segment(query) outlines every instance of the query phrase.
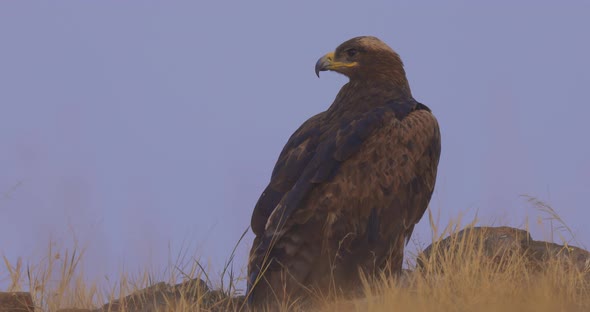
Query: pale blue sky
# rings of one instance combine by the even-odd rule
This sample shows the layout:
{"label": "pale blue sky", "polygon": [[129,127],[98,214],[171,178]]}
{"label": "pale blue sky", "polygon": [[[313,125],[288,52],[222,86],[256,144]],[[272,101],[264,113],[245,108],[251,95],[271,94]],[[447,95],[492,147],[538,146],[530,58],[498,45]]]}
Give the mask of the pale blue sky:
{"label": "pale blue sky", "polygon": [[[590,247],[590,230],[587,226],[587,196],[590,189],[589,99],[590,73],[590,4],[579,1],[557,6],[534,1],[499,1],[484,6],[467,1],[430,4],[346,1],[285,3],[277,1],[248,1],[229,3],[222,1],[48,1],[42,2],[2,1],[0,11],[0,195],[13,189],[8,196],[0,196],[0,252],[13,262],[20,255],[26,263],[40,260],[51,237],[68,248],[74,231],[82,245],[88,246],[85,270],[89,277],[104,280],[105,275],[115,278],[123,267],[132,272],[147,267],[162,271],[168,261],[169,243],[174,253],[182,246],[193,248],[202,260],[212,263],[213,276],[227,258],[236,240],[249,223],[251,211],[266,183],[279,152],[292,132],[308,117],[327,108],[346,78],[329,72],[317,79],[313,71],[316,60],[345,40],[358,35],[376,35],[401,53],[415,98],[432,108],[442,128],[442,151],[437,184],[431,207],[443,225],[463,212],[469,220],[477,212],[482,224],[499,223],[518,226],[541,215],[518,196],[526,193],[549,202],[574,231],[579,242]],[[236,268],[244,268],[253,236],[249,233],[237,253]],[[426,218],[416,228],[415,237],[426,244],[431,236]],[[543,238],[541,229],[533,229],[533,236]],[[0,269],[0,286],[7,275]]]}

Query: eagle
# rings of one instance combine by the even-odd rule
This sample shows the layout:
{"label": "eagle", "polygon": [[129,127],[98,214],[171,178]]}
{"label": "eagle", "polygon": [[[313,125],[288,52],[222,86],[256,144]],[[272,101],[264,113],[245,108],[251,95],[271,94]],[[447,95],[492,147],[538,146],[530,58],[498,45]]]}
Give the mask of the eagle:
{"label": "eagle", "polygon": [[402,271],[403,249],[427,207],[434,189],[441,148],[440,130],[437,120],[428,107],[413,98],[401,59],[398,54],[378,38],[371,36],[363,36],[350,39],[319,59],[315,66],[316,76],[322,71],[334,71],[348,77],[349,81],[342,87],[329,108],[305,121],[291,136],[280,154],[272,172],[269,183],[260,196],[252,213],[251,228],[255,235],[248,262],[248,304],[253,307],[308,297],[312,294],[345,294],[357,289],[362,278],[385,272],[394,276]]}

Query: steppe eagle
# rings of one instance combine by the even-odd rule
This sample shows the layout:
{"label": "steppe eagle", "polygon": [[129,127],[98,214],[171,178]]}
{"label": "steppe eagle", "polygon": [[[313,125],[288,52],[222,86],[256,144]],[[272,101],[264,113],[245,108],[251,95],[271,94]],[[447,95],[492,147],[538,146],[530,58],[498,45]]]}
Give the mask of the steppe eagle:
{"label": "steppe eagle", "polygon": [[250,254],[248,269],[248,302],[252,307],[307,295],[309,291],[324,294],[351,290],[358,286],[360,273],[371,275],[384,271],[394,274],[401,272],[404,246],[409,239],[415,226],[424,214],[434,189],[441,147],[439,126],[430,109],[413,99],[400,56],[377,37],[364,36],[350,39],[319,59],[315,67],[315,72],[330,70],[346,75],[350,80],[341,88],[330,108],[305,121],[289,139],[279,156],[271,176],[270,182],[259,198],[252,215],[251,228],[256,236]]}

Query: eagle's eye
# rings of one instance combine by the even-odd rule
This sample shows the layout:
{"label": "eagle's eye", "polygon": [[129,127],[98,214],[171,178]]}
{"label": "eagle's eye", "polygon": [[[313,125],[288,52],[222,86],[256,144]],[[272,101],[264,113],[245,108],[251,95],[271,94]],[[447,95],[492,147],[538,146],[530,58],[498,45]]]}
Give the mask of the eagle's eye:
{"label": "eagle's eye", "polygon": [[348,56],[349,57],[353,57],[359,52],[355,49],[353,48],[349,48],[351,49],[346,50],[346,52]]}

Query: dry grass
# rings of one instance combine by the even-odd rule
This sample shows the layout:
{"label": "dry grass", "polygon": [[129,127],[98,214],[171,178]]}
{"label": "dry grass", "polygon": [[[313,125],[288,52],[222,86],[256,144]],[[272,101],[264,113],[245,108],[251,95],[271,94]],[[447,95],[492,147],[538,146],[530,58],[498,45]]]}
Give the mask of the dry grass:
{"label": "dry grass", "polygon": [[[72,252],[67,249],[56,251],[54,242],[49,242],[46,255],[38,263],[23,266],[21,258],[12,263],[6,256],[2,256],[3,268],[0,264],[0,278],[7,274],[9,283],[8,287],[0,290],[10,292],[24,291],[31,293],[37,311],[55,311],[68,308],[93,309],[104,307],[109,311],[136,311],[135,307],[146,305],[159,306],[155,308],[141,311],[208,311],[212,309],[216,311],[231,311],[240,309],[236,302],[227,299],[239,296],[237,285],[242,279],[233,269],[233,260],[236,249],[246,233],[244,231],[219,275],[220,288],[208,293],[207,288],[213,284],[198,258],[188,258],[185,250],[181,250],[165,270],[166,282],[156,277],[163,274],[155,274],[146,270],[139,274],[122,273],[118,281],[101,289],[96,282],[88,282],[80,268],[84,257],[84,249],[79,247],[76,241]],[[136,295],[122,304],[118,299],[132,295]],[[198,283],[189,283],[196,280],[202,280],[208,285],[203,287]],[[163,293],[165,289],[169,294],[162,296],[153,295]]]}
{"label": "dry grass", "polygon": [[[328,311],[528,311],[590,311],[590,287],[586,273],[566,268],[557,261],[549,262],[543,272],[528,270],[526,259],[520,254],[501,254],[503,265],[499,266],[497,261],[491,261],[478,245],[468,239],[454,242],[457,252],[439,251],[422,271],[414,271],[397,280],[381,276],[377,283],[364,283],[364,297],[356,299],[342,298],[336,301],[319,300],[314,310]],[[59,308],[72,307],[85,308],[98,307],[105,303],[156,284],[152,274],[147,273],[133,277],[125,273],[116,284],[105,290],[98,289],[95,284],[86,284],[83,273],[79,269],[84,254],[83,250],[56,252],[50,245],[46,257],[37,264],[24,267],[20,259],[12,263],[7,258],[3,257],[4,267],[1,271],[7,271],[10,278],[10,286],[4,291],[30,291],[39,311],[55,311]],[[227,296],[235,296],[241,294],[235,283],[244,277],[237,276],[232,269],[233,252],[218,279],[229,281],[229,285],[221,283],[222,288],[216,297],[206,296],[202,290],[187,291],[180,301],[170,302],[161,311],[206,311],[212,308],[219,311],[238,310],[244,306],[227,300]],[[186,262],[186,255],[179,253],[176,260],[167,271],[170,277],[168,282],[192,279],[198,277],[211,282],[202,265],[194,258]],[[535,199],[529,198],[529,202],[541,211],[557,229],[571,232],[551,207]],[[432,216],[430,217],[434,240],[460,230],[459,222],[452,223],[439,232]],[[297,310],[292,306],[284,305],[284,310]]]}
{"label": "dry grass", "polygon": [[[394,307],[400,311],[588,311],[590,307],[589,285],[584,273],[574,270],[566,270],[562,264],[556,261],[550,262],[544,272],[535,272],[529,269],[525,258],[517,254],[505,254],[501,256],[503,265],[498,265],[497,257],[494,261],[485,256],[482,248],[470,249],[471,241],[456,241],[457,254],[441,250],[438,251],[439,256],[431,262],[427,264],[423,272],[416,271],[406,276],[402,282],[384,278],[376,287],[366,287],[367,299],[354,301],[352,311],[390,311]],[[325,311],[337,311],[328,307]],[[444,273],[439,274],[441,268]]]}

